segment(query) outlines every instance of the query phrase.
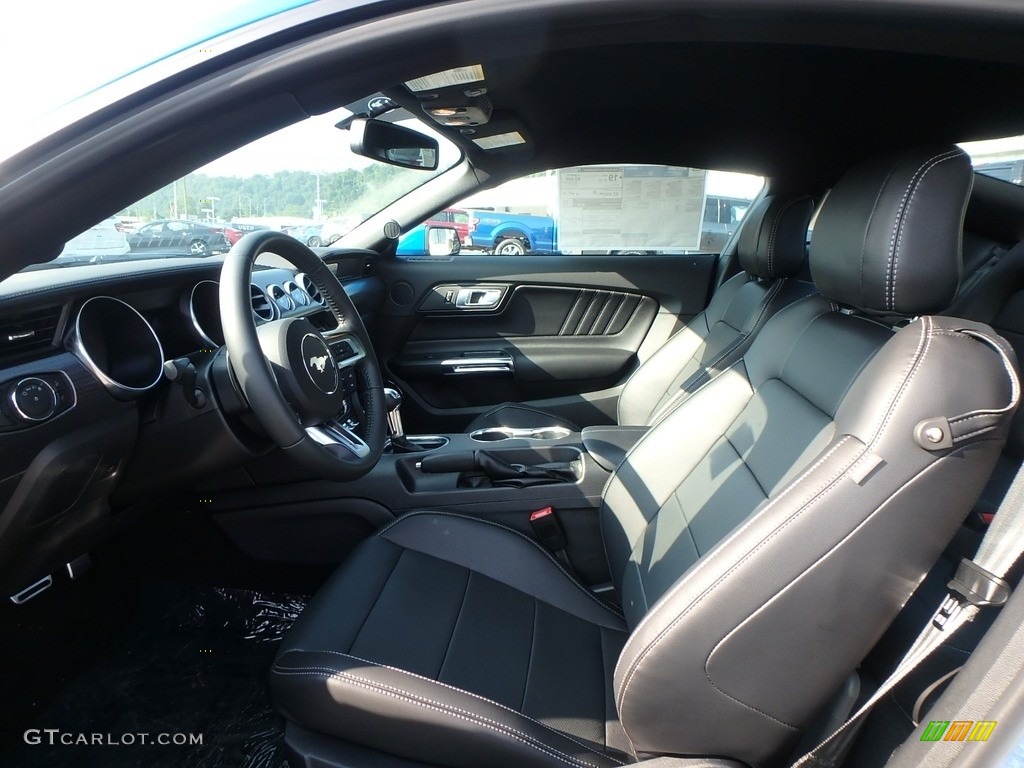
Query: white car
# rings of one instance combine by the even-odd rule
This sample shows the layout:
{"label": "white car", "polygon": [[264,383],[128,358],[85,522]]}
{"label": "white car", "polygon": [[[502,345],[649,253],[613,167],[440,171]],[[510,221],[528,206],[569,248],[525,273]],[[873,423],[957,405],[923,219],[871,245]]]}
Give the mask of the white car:
{"label": "white car", "polygon": [[130,249],[126,236],[119,228],[120,220],[114,215],[99,222],[92,227],[68,241],[58,258],[63,260],[72,259],[87,261],[102,261],[104,256],[116,256],[128,253]]}

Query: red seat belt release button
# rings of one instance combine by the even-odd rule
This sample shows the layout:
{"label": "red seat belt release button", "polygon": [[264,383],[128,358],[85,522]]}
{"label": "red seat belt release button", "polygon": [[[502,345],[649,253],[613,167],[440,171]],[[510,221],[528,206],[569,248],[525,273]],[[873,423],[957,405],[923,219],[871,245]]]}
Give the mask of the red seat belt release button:
{"label": "red seat belt release button", "polygon": [[540,542],[549,550],[553,552],[558,552],[566,548],[567,542],[563,528],[553,508],[549,506],[537,510],[531,513],[529,519],[535,534]]}

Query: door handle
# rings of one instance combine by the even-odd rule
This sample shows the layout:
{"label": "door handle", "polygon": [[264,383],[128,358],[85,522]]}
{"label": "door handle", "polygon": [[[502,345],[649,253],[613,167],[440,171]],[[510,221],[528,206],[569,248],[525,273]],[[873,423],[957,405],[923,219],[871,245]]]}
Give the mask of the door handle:
{"label": "door handle", "polygon": [[512,374],[514,370],[514,363],[511,356],[503,352],[483,352],[479,353],[468,353],[461,356],[443,360],[441,364],[442,369],[446,375]]}
{"label": "door handle", "polygon": [[496,307],[501,300],[503,293],[502,289],[495,288],[461,288],[457,294],[455,304],[456,308],[468,308],[481,309]]}

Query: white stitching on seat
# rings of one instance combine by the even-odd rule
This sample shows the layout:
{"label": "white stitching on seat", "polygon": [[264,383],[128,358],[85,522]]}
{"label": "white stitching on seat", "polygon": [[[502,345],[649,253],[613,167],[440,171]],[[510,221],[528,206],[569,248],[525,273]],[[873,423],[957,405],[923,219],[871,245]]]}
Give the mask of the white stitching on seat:
{"label": "white stitching on seat", "polygon": [[999,423],[986,427],[961,435],[956,438],[957,441],[962,441],[969,438],[992,431],[999,427]]}
{"label": "white stitching on seat", "polygon": [[[666,627],[644,648],[640,650],[626,666],[627,671],[617,703],[620,719],[623,719],[623,706],[629,686],[639,665],[683,618],[743,562],[742,559],[720,577]],[[800,483],[823,464],[851,438],[847,435],[842,438],[814,464],[806,470],[760,511],[752,515],[744,524],[733,531],[717,548],[722,549],[741,535],[770,509],[775,506],[797,487]],[[686,579],[681,579],[670,592],[663,596],[659,601],[669,599],[685,585]],[[690,573],[691,577],[705,567],[711,558],[699,559]],[[653,614],[650,610],[632,634],[636,634]],[[744,560],[756,551],[756,548],[747,552]],[[622,661],[622,656],[616,667],[616,673]],[[781,721],[777,721],[790,727],[795,727]]]}
{"label": "white stitching on seat", "polygon": [[286,670],[275,666],[278,674],[297,676],[311,676],[338,679],[353,685],[401,700],[466,721],[508,737],[535,749],[568,765],[600,768],[597,764],[568,755],[547,744],[543,743],[531,736],[508,725],[447,704],[423,697],[348,673],[321,667],[305,667]]}
{"label": "white stitching on seat", "polygon": [[[681,386],[688,386],[699,381],[701,377],[707,376],[706,380],[702,382],[700,387],[688,393],[686,400],[718,376],[710,376],[710,369],[722,362],[726,356],[738,349],[746,341],[752,342],[755,335],[755,331],[761,323],[769,306],[781,290],[785,280],[779,279],[769,289],[762,301],[760,311],[749,332],[740,334],[720,355],[686,380]],[[682,402],[674,402],[683,394],[677,392],[651,414],[651,429],[658,424]],[[736,360],[717,374],[720,375],[740,360]]]}
{"label": "white stitching on seat", "polygon": [[873,450],[894,416],[897,406],[905,394],[928,352],[931,342],[931,332],[933,325],[931,317],[925,316],[920,319],[921,327],[921,337],[918,342],[918,346],[908,372],[888,405],[888,411],[885,417],[877,428],[868,445],[868,451]]}
{"label": "white stitching on seat", "polygon": [[541,553],[575,586],[593,601],[617,618],[624,619],[623,614],[607,603],[600,599],[589,590],[570,573],[541,545],[515,529],[496,522],[450,512],[431,510],[415,510],[399,517],[380,530],[377,535],[381,536],[400,523],[412,517],[422,515],[433,515],[458,518],[496,527],[512,533],[530,544]]}
{"label": "white stitching on seat", "polygon": [[785,211],[797,202],[805,198],[794,198],[781,207],[779,211],[777,212],[770,231],[768,247],[768,266],[769,276],[775,278],[774,265],[774,251],[778,229]]}
{"label": "white stitching on seat", "polygon": [[[587,750],[593,751],[591,747],[579,741],[572,736],[545,724],[525,714],[486,697],[406,670],[339,651],[319,649],[296,649],[289,649],[285,654],[292,653],[320,653],[339,656],[405,675],[481,701],[528,720],[536,725],[570,741]],[[607,758],[621,765],[625,763],[607,754]],[[275,668],[282,668],[275,662]]]}
{"label": "white stitching on seat", "polygon": [[886,273],[885,288],[885,305],[887,309],[894,311],[895,302],[896,274],[898,267],[898,261],[903,231],[903,223],[905,216],[909,212],[912,200],[924,177],[932,168],[941,163],[959,156],[962,152],[957,148],[937,155],[922,163],[909,181],[897,210],[890,243],[890,250]]}
{"label": "white stitching on seat", "polygon": [[892,281],[891,309],[895,309],[895,295],[897,284],[898,266],[903,234],[905,229],[902,223],[910,212],[916,193],[920,188],[920,185],[926,175],[934,168],[942,163],[959,157],[960,152],[951,152],[948,156],[934,162],[929,167],[923,171],[918,179],[914,190],[911,194],[907,204],[905,214],[901,218],[900,231],[896,246],[895,256],[893,260]]}
{"label": "white stitching on seat", "polygon": [[[801,514],[827,489],[846,473],[851,466],[874,447],[889,424],[896,408],[922,364],[930,346],[932,323],[930,317],[922,317],[920,335],[915,352],[910,363],[902,373],[903,379],[889,404],[887,413],[881,421],[864,450],[854,457],[851,463],[815,493],[813,497],[764,539],[711,585],[666,627],[643,649],[635,655],[629,665],[618,699],[620,719],[624,719],[622,711],[628,688],[640,663],[694,607],[716,588],[780,530]],[[732,540],[774,505],[836,451],[851,436],[847,435],[842,438],[830,451],[792,483],[777,497],[725,540],[722,545]],[[722,691],[710,678],[705,660],[705,673],[712,685],[731,699],[756,711],[760,711]],[[634,632],[640,629],[651,614],[649,613]],[[683,586],[681,582],[669,594],[673,594]],[[694,572],[703,564],[699,560]],[[766,716],[776,721],[772,716],[762,712]]]}
{"label": "white stitching on seat", "polygon": [[[868,451],[864,450],[855,455],[851,459],[845,466],[841,465],[838,469],[815,494],[792,515],[784,521],[759,543],[749,554],[753,554],[782,532],[787,527],[826,497],[836,488],[838,481],[845,477],[849,471]],[[704,669],[706,678],[715,689],[730,699],[775,721],[793,728],[798,727],[787,723],[737,698],[721,688],[712,679],[708,665],[718,648],[742,626],[744,620],[718,641],[705,660]],[[745,557],[734,566],[738,570],[749,557]],[[724,580],[728,573],[719,580]]]}
{"label": "white stitching on seat", "polygon": [[671,392],[667,400],[660,404],[649,418],[653,420],[652,425],[658,422],[667,409],[673,410],[679,399],[685,397],[687,400],[691,392],[688,388],[698,383],[702,385],[692,392],[697,391],[714,378],[711,374],[712,369],[740,347],[740,346],[751,334],[741,334],[732,342],[714,359],[690,376]]}

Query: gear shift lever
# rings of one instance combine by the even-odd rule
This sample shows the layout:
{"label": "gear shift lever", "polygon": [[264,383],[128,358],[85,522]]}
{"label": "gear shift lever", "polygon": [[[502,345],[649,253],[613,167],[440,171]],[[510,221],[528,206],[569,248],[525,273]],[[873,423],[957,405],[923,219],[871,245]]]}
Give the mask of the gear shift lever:
{"label": "gear shift lever", "polygon": [[403,396],[400,390],[393,386],[385,386],[383,391],[385,406],[387,410],[387,421],[391,450],[396,453],[406,453],[419,452],[426,449],[408,440],[405,436],[400,410],[403,400]]}
{"label": "gear shift lever", "polygon": [[404,432],[400,410],[403,400],[402,393],[396,388],[388,386],[383,389],[385,406],[387,410],[387,421],[389,434],[393,440],[398,437],[404,443]]}

